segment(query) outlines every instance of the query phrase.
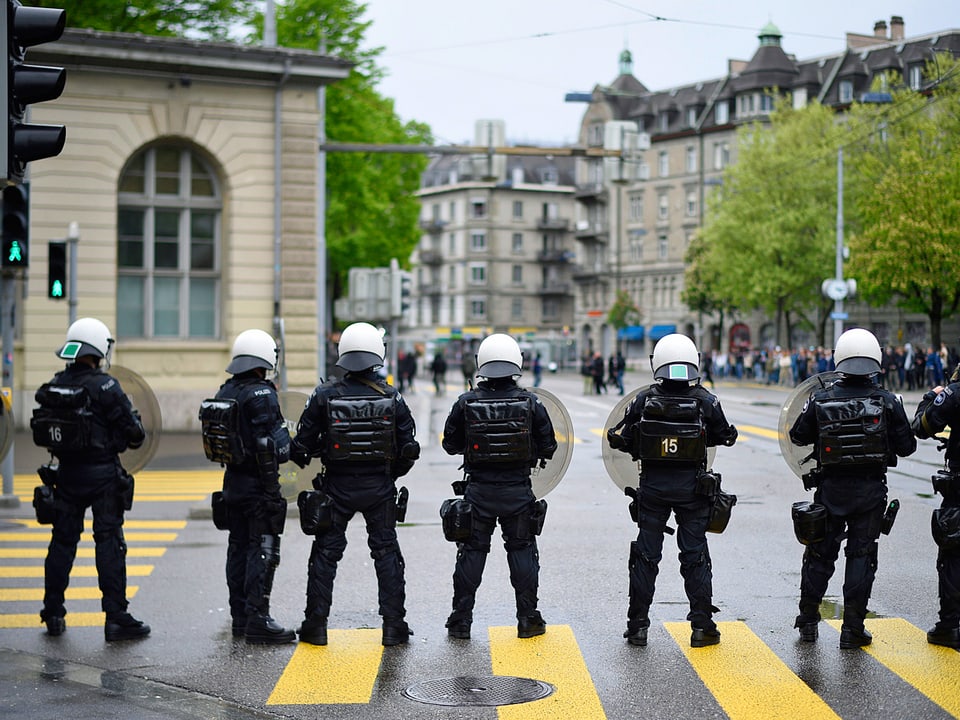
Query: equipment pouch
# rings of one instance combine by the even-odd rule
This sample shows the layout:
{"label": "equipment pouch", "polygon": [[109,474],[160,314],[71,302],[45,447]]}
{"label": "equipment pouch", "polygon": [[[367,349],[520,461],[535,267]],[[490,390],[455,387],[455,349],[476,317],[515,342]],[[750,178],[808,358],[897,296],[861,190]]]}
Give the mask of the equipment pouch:
{"label": "equipment pouch", "polygon": [[38,524],[53,524],[55,517],[55,492],[52,486],[43,484],[34,488],[33,506],[35,511]]}
{"label": "equipment pouch", "polygon": [[531,511],[530,520],[530,533],[535,536],[539,536],[543,528],[547,511],[547,503],[543,498],[533,504]]}
{"label": "equipment pouch", "polygon": [[52,488],[57,485],[59,478],[59,465],[48,463],[39,467],[37,472],[43,484]]}
{"label": "equipment pouch", "polygon": [[881,527],[881,534],[889,535],[896,519],[896,517],[900,507],[900,503],[898,499],[894,499],[889,502],[882,518]]}
{"label": "equipment pouch", "polygon": [[704,470],[697,475],[695,490],[696,494],[709,497],[713,497],[720,489],[720,483],[721,479],[719,474]]}
{"label": "equipment pouch", "polygon": [[441,505],[440,514],[445,539],[450,542],[460,543],[469,540],[472,531],[473,523],[472,505],[461,498],[446,499]]}
{"label": "equipment pouch", "polygon": [[936,474],[931,477],[934,491],[944,497],[947,497],[957,489],[960,489],[960,482],[955,474],[947,468],[941,468]]}
{"label": "equipment pouch", "polygon": [[400,523],[404,522],[408,505],[409,497],[409,491],[405,486],[401,486],[397,492],[396,507],[396,522]]}
{"label": "equipment pouch", "polygon": [[791,513],[796,539],[803,545],[815,544],[823,541],[826,536],[827,524],[827,508],[821,504],[808,501],[800,501],[792,504]]}
{"label": "equipment pouch", "polygon": [[732,508],[737,502],[736,495],[727,493],[721,490],[718,490],[711,509],[708,524],[706,530],[713,533],[722,533],[726,528],[729,522]]}
{"label": "equipment pouch", "polygon": [[624,494],[631,499],[628,508],[630,516],[634,523],[639,523],[638,491],[637,488],[629,487],[624,488]]}
{"label": "equipment pouch", "polygon": [[285,525],[287,506],[286,500],[279,495],[278,497],[269,497],[264,500],[264,518],[267,534],[279,535],[283,533]]}
{"label": "equipment pouch", "polygon": [[121,468],[118,480],[118,491],[122,501],[123,509],[127,511],[131,510],[133,501],[135,484],[134,476],[130,474]]}
{"label": "equipment pouch", "polygon": [[463,496],[465,493],[468,481],[466,479],[462,480],[455,481],[451,483],[454,494],[458,496]]}
{"label": "equipment pouch", "polygon": [[940,549],[948,552],[960,550],[960,507],[952,506],[938,508],[933,511],[931,518],[931,527],[933,538]]}
{"label": "equipment pouch", "polygon": [[211,508],[212,518],[215,528],[222,530],[228,530],[228,508],[222,491],[214,491],[211,497]]}
{"label": "equipment pouch", "polygon": [[318,491],[302,491],[298,496],[297,504],[299,509],[301,530],[305,535],[316,536],[321,535],[328,531],[332,526],[333,513],[332,502],[326,494]]}

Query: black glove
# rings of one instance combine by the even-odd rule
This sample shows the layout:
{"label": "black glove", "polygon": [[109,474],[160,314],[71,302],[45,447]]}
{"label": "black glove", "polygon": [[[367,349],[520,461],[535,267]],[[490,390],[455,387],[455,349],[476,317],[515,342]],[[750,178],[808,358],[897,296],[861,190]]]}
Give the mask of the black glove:
{"label": "black glove", "polygon": [[730,425],[729,430],[729,434],[727,438],[723,444],[729,447],[734,445],[738,436],[738,432],[735,426]]}
{"label": "black glove", "polygon": [[611,449],[618,450],[626,450],[627,446],[626,440],[612,429],[607,431],[607,440]]}
{"label": "black glove", "polygon": [[300,446],[295,443],[292,443],[290,449],[290,458],[299,468],[305,468],[310,463],[311,457],[309,453]]}

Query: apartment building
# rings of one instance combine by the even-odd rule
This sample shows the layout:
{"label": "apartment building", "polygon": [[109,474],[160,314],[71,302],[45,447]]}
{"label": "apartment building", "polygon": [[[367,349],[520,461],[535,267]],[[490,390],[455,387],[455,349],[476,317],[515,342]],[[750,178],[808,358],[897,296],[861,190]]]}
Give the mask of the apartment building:
{"label": "apartment building", "polygon": [[[723,169],[737,160],[736,131],[739,126],[763,118],[773,109],[773,93],[789,93],[797,108],[814,99],[841,112],[868,90],[874,77],[895,71],[909,87],[922,91],[922,69],[935,51],[960,53],[960,29],[912,38],[906,37],[904,19],[895,15],[890,22],[878,21],[871,35],[848,33],[846,47],[835,54],[803,60],[790,55],[776,26],[769,22],[758,34],[758,47],[750,60],[729,60],[726,75],[653,92],[634,76],[629,51],[621,52],[619,74],[611,84],[595,86],[582,119],[579,143],[587,147],[619,148],[626,141],[628,162],[588,158],[578,159],[576,187],[577,257],[586,270],[575,274],[575,339],[581,348],[609,353],[618,341],[633,356],[647,357],[655,341],[669,332],[680,331],[697,339],[702,349],[726,351],[735,346],[762,346],[775,342],[773,320],[755,313],[729,318],[701,316],[682,304],[686,249],[703,220],[705,201],[722,182]],[[871,328],[884,344],[929,339],[926,317],[889,308],[870,308],[855,299],[846,303],[850,324]],[[616,333],[606,322],[606,313],[619,289],[627,292],[641,311],[641,322]],[[813,336],[798,331],[791,344],[811,344]]]}

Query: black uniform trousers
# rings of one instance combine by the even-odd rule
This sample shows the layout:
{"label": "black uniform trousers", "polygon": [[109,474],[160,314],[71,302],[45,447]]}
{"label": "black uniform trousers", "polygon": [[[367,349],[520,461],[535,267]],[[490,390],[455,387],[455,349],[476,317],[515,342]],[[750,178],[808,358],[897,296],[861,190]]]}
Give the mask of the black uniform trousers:
{"label": "black uniform trousers", "polygon": [[528,480],[525,476],[522,482],[489,484],[471,479],[464,498],[472,505],[473,523],[470,538],[465,542],[459,543],[453,578],[453,590],[452,613],[448,621],[471,621],[477,591],[481,583],[487,557],[490,551],[493,533],[499,521],[506,553],[511,584],[515,593],[517,619],[536,615],[538,601],[539,555],[535,536],[531,530],[531,516],[535,500]]}
{"label": "black uniform trousers", "polygon": [[[362,513],[366,526],[368,547],[373,560],[378,583],[378,599],[379,613],[383,618],[400,619],[405,618],[405,594],[404,563],[396,533],[396,501],[392,495],[385,498],[362,493],[353,494],[341,492],[331,493],[333,501],[333,524],[327,531],[317,535],[312,544],[308,569],[305,617],[327,618],[332,604],[333,587],[338,565],[347,546],[346,530],[349,522],[357,512]],[[349,486],[351,481],[349,477],[341,482],[327,476],[325,485]],[[382,476],[376,482],[383,483]]]}
{"label": "black uniform trousers", "polygon": [[[843,623],[854,629],[862,628],[878,565],[878,543],[886,501],[881,499],[872,505],[861,508],[852,505],[845,515],[828,508],[826,536],[823,541],[806,546],[801,569],[800,614],[797,619],[797,625],[820,621],[819,607],[835,569],[841,545],[846,534],[843,594],[844,602]],[[822,490],[818,489],[814,496],[814,502],[822,503]]]}
{"label": "black uniform trousers", "polygon": [[66,491],[58,484],[55,500],[55,516],[50,543],[45,561],[45,583],[44,606],[40,616],[44,621],[50,617],[61,617],[66,614],[64,599],[83,526],[87,507],[92,508],[95,557],[99,587],[102,594],[101,607],[107,615],[126,611],[128,604],[126,596],[126,546],[123,533],[123,501],[117,489],[100,487],[86,491]]}
{"label": "black uniform trousers", "polygon": [[[960,627],[960,548],[947,550],[939,547],[937,559],[938,586],[940,605],[938,629],[947,629]],[[960,507],[960,494],[951,495],[942,499],[941,508],[955,508]]]}
{"label": "black uniform trousers", "polygon": [[676,514],[680,570],[690,608],[687,618],[693,627],[712,630],[716,627],[712,617],[712,565],[706,537],[706,530],[711,510],[710,500],[706,496],[691,494],[679,500],[667,500],[651,493],[644,494],[641,486],[639,501],[639,533],[636,541],[631,544],[629,563],[629,590],[628,623],[631,629],[649,627],[649,609],[653,601],[666,526],[672,511]]}
{"label": "black uniform trousers", "polygon": [[226,562],[226,576],[231,614],[235,623],[242,623],[249,617],[269,614],[269,595],[271,588],[267,587],[268,561],[262,550],[262,539],[269,529],[265,514],[264,499],[261,494],[238,496],[227,495],[227,516],[228,540]]}

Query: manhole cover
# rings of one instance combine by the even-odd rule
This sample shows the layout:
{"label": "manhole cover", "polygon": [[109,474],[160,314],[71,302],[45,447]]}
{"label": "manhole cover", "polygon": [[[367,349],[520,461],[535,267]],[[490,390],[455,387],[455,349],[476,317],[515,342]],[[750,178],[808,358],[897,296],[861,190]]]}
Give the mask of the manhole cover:
{"label": "manhole cover", "polygon": [[413,700],[428,704],[448,706],[496,706],[523,703],[541,699],[553,694],[555,688],[550,684],[533,679],[509,676],[461,676],[459,677],[440,678],[423,681],[405,689],[403,695]]}

